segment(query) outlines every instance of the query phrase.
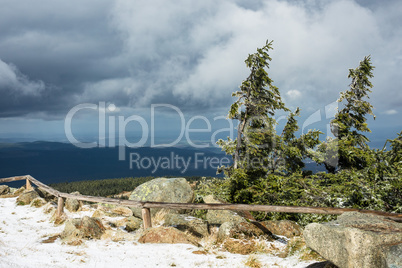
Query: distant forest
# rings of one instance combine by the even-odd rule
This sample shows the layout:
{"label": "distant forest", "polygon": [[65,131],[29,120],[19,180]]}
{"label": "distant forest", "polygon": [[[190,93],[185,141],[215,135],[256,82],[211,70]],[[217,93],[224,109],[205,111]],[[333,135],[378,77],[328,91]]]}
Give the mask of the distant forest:
{"label": "distant forest", "polygon": [[[91,180],[70,182],[66,182],[60,183],[50,184],[50,187],[62,192],[69,193],[77,191],[84,195],[99,196],[105,197],[112,196],[119,194],[125,191],[132,191],[139,185],[151,180],[156,177],[147,176],[149,177],[140,177],[132,178],[134,177],[122,178],[109,179],[97,180]],[[186,176],[187,181],[198,181],[206,177],[196,176]]]}

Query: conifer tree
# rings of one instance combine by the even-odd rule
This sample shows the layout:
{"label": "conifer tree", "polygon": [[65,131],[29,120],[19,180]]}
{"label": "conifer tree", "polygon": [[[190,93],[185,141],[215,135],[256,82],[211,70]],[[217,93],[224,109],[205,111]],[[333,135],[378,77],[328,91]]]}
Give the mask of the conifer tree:
{"label": "conifer tree", "polygon": [[269,174],[277,174],[282,175],[297,171],[301,171],[304,165],[303,160],[306,156],[308,152],[307,148],[311,148],[315,146],[319,143],[318,137],[320,132],[316,131],[311,131],[296,139],[295,132],[299,129],[296,118],[300,112],[298,107],[295,112],[291,113],[281,135],[277,134],[276,127],[277,123],[274,117],[276,112],[280,110],[289,112],[281,98],[280,93],[277,87],[273,85],[273,81],[268,75],[267,71],[271,58],[268,53],[272,48],[272,42],[267,41],[264,47],[258,48],[256,53],[249,55],[245,61],[246,65],[250,70],[250,74],[242,83],[239,90],[231,95],[238,98],[231,106],[228,117],[239,121],[237,132],[237,137],[234,141],[229,138],[227,141],[219,140],[218,143],[226,153],[233,156],[233,166],[224,169],[229,177],[233,175],[241,173],[241,180],[247,180],[250,178],[256,178],[265,177]]}
{"label": "conifer tree", "polygon": [[268,156],[272,153],[276,143],[276,134],[275,130],[276,120],[272,117],[276,110],[288,110],[282,100],[278,88],[273,85],[273,81],[268,75],[266,69],[270,68],[268,62],[272,60],[268,53],[272,48],[272,42],[267,41],[264,47],[258,48],[256,53],[249,55],[245,61],[246,65],[250,70],[250,74],[242,83],[239,90],[231,95],[238,98],[231,106],[228,117],[239,121],[237,132],[237,138],[235,141],[229,140],[225,142],[221,140],[217,142],[227,153],[233,155],[233,169],[242,168],[260,170],[269,163],[266,162]]}
{"label": "conifer tree", "polygon": [[374,67],[371,63],[371,56],[366,56],[356,69],[349,69],[349,73],[348,78],[352,79],[349,89],[341,93],[338,102],[341,103],[345,101],[344,107],[336,113],[335,117],[331,122],[331,131],[336,139],[327,139],[327,141],[320,145],[316,159],[320,163],[324,163],[328,171],[333,173],[337,170],[354,168],[361,169],[367,166],[370,162],[371,155],[369,147],[367,143],[369,140],[364,134],[364,132],[371,132],[367,124],[367,115],[371,115],[376,119],[372,111],[373,106],[368,101],[370,92],[373,86],[369,79],[373,77],[372,71]]}

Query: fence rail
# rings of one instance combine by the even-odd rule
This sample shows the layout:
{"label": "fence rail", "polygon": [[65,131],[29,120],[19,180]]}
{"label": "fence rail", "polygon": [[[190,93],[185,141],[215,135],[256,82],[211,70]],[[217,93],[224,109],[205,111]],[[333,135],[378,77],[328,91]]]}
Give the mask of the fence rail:
{"label": "fence rail", "polygon": [[58,207],[57,212],[59,217],[63,212],[64,202],[64,198],[71,198],[84,201],[132,207],[142,208],[142,214],[145,229],[151,227],[151,219],[150,208],[188,209],[213,210],[224,210],[247,211],[278,212],[291,213],[333,214],[331,215],[339,215],[345,212],[351,212],[353,211],[362,213],[382,216],[395,221],[402,222],[402,214],[378,211],[358,209],[346,208],[314,207],[284,206],[260,205],[236,204],[222,204],[200,203],[169,203],[161,202],[139,201],[117,199],[111,198],[82,195],[76,195],[60,192],[37,180],[29,175],[24,175],[0,179],[0,183],[12,182],[15,181],[26,180],[26,189],[32,189],[31,183],[36,185],[48,193],[58,198]]}

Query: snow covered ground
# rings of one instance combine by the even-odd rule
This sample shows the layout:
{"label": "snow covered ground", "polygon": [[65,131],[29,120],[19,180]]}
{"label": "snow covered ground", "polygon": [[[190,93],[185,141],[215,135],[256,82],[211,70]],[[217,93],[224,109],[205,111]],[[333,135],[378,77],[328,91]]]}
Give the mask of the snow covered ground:
{"label": "snow covered ground", "polygon": [[[194,246],[183,244],[143,244],[131,241],[115,242],[108,240],[90,240],[79,246],[70,246],[62,243],[59,238],[53,243],[42,243],[40,242],[63,231],[65,225],[57,226],[50,222],[50,214],[45,214],[42,208],[16,205],[16,198],[0,198],[0,267],[134,267],[245,267],[245,262],[249,256],[220,252],[216,254],[199,255],[192,252],[200,249]],[[312,262],[301,262],[294,256],[283,259],[269,254],[257,254],[256,257],[263,267],[305,267]],[[79,213],[69,214],[69,217],[81,217],[85,215],[91,215],[93,211],[86,211]]]}

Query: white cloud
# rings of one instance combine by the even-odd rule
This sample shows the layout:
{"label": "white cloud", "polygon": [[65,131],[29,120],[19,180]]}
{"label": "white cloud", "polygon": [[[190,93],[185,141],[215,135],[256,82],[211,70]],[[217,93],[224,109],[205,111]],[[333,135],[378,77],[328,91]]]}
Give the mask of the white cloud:
{"label": "white cloud", "polygon": [[386,111],[385,110],[384,114],[389,115],[394,115],[398,113],[395,109],[391,109]]}
{"label": "white cloud", "polygon": [[300,91],[296,90],[290,90],[285,94],[291,99],[297,99],[301,97],[302,95]]}
{"label": "white cloud", "polygon": [[[113,26],[117,28],[125,42],[125,52],[130,61],[133,79],[147,79],[145,90],[156,94],[169,96],[184,105],[206,107],[227,104],[231,101],[230,95],[249,74],[243,63],[248,54],[255,52],[256,48],[264,45],[266,39],[274,40],[274,50],[271,54],[273,59],[269,75],[282,92],[288,92],[294,97],[287,99],[289,106],[312,106],[331,102],[338,98],[339,92],[345,90],[350,82],[347,78],[348,68],[355,68],[364,56],[372,54],[374,64],[385,62],[394,58],[392,52],[396,51],[399,43],[395,40],[390,51],[383,51],[383,45],[387,43],[382,34],[380,15],[351,1],[346,0],[322,3],[313,1],[308,4],[293,3],[274,0],[262,2],[259,8],[249,9],[232,1],[182,1],[173,5],[170,1],[135,2],[126,0],[120,0],[113,11]],[[392,89],[379,85],[382,89],[381,96],[377,96],[373,101],[378,104],[393,93]],[[383,80],[388,76],[386,70],[376,70],[376,80]]]}
{"label": "white cloud", "polygon": [[0,91],[4,93],[6,92],[11,95],[25,95],[38,96],[44,91],[45,87],[44,82],[39,80],[37,81],[30,80],[29,78],[21,73],[16,66],[12,64],[8,64],[1,60],[0,61]]}
{"label": "white cloud", "polygon": [[84,88],[83,92],[76,96],[77,102],[92,102],[105,101],[109,102],[114,100],[123,99],[127,100],[128,99],[136,100],[145,98],[146,94],[144,92],[140,92],[140,88],[138,83],[131,78],[123,78],[107,79],[99,81],[92,83],[87,83]]}
{"label": "white cloud", "polygon": [[[268,72],[289,107],[301,106],[302,111],[312,111],[337,99],[340,92],[348,88],[348,68],[355,68],[364,56],[371,54],[375,66],[371,102],[380,111],[391,109],[399,110],[402,105],[402,83],[399,73],[402,68],[401,51],[402,35],[402,1],[370,2],[370,9],[351,0],[329,1],[290,1],[275,0],[257,1],[232,0],[211,1],[165,0],[143,1],[118,0],[114,2],[93,0],[91,5],[84,6],[76,1],[68,4],[47,0],[32,7],[7,0],[0,11],[0,58],[8,62],[14,62],[27,76],[22,75],[11,65],[0,62],[2,84],[13,85],[14,92],[27,95],[43,94],[44,82],[54,84],[62,89],[38,104],[44,111],[65,110],[80,101],[111,101],[120,107],[135,106],[149,107],[150,103],[168,103],[192,110],[211,110],[217,107],[226,110],[231,102],[231,92],[235,91],[249,73],[244,64],[246,56],[265,44],[265,39],[274,40],[271,67]],[[30,110],[33,102],[28,99],[24,102],[14,103],[2,110],[16,108],[16,113],[23,114]]]}

